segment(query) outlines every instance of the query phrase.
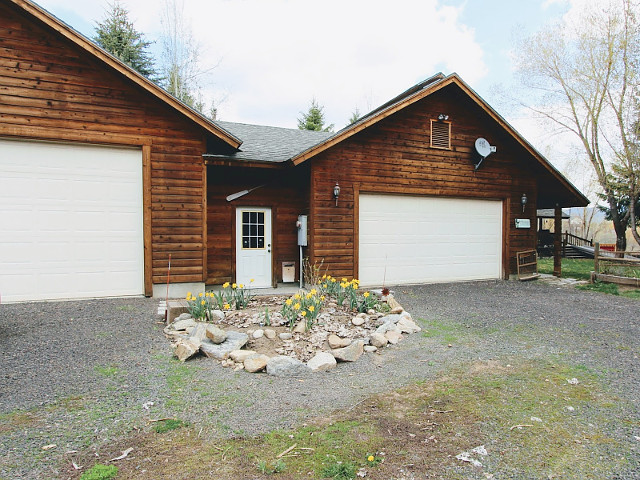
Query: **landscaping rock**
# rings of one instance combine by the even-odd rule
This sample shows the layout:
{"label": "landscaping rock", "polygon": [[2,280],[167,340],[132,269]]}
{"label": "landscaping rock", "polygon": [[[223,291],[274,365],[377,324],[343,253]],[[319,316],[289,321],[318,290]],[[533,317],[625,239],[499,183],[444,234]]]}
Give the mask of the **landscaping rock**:
{"label": "landscaping rock", "polygon": [[400,341],[402,340],[402,334],[398,332],[393,330],[388,330],[384,335],[388,341],[388,342],[392,344],[396,344]]}
{"label": "landscaping rock", "polygon": [[210,325],[205,322],[197,322],[193,328],[193,329],[190,333],[188,338],[195,341],[201,342],[207,338],[206,336],[207,328]]}
{"label": "landscaping rock", "polygon": [[329,370],[334,368],[338,365],[334,356],[327,352],[319,352],[312,358],[307,362],[307,366],[313,371],[324,371]]}
{"label": "landscaping rock", "polygon": [[269,339],[271,340],[276,338],[276,332],[272,329],[264,329],[264,336]]}
{"label": "landscaping rock", "polygon": [[368,315],[375,315],[377,313],[376,310],[372,309],[369,309],[367,312]]}
{"label": "landscaping rock", "polygon": [[388,341],[384,334],[378,333],[374,333],[370,335],[370,344],[375,347],[380,348],[381,348],[387,345]]}
{"label": "landscaping rock", "polygon": [[195,327],[196,323],[194,319],[189,317],[184,319],[178,319],[168,326],[168,328],[174,330],[179,331],[183,331],[188,329],[186,328],[191,328]]}
{"label": "landscaping rock", "polygon": [[364,348],[364,352],[369,353],[373,353],[377,351],[379,349],[375,346],[371,345],[366,345],[362,348]]}
{"label": "landscaping rock", "polygon": [[210,314],[210,321],[215,322],[222,322],[225,318],[225,313],[220,310],[213,310]]}
{"label": "landscaping rock", "polygon": [[180,321],[183,320],[193,319],[192,315],[189,313],[185,312],[183,313],[182,313],[176,318],[174,322]]}
{"label": "landscaping rock", "polygon": [[207,324],[205,332],[206,337],[210,340],[215,344],[219,344],[225,341],[227,337],[227,333],[223,330],[214,325]]}
{"label": "landscaping rock", "polygon": [[397,324],[397,326],[403,334],[404,333],[411,334],[416,333],[421,331],[421,327],[419,327],[416,323],[411,320],[407,319],[406,317],[402,317]]}
{"label": "landscaping rock", "polygon": [[293,331],[295,333],[302,333],[306,332],[306,322],[305,320],[301,320],[295,327]]}
{"label": "landscaping rock", "polygon": [[299,360],[291,357],[279,355],[271,358],[267,363],[266,369],[268,374],[271,375],[280,377],[297,376],[301,376],[306,375],[312,372],[310,368]]}
{"label": "landscaping rock", "polygon": [[364,350],[364,343],[361,339],[350,344],[349,346],[332,350],[331,354],[338,360],[344,362],[352,362],[357,360],[362,354]]}
{"label": "landscaping rock", "polygon": [[378,325],[382,325],[390,323],[396,324],[403,317],[399,314],[388,314],[378,319],[377,323]]}
{"label": "landscaping rock", "polygon": [[292,334],[289,332],[283,332],[279,334],[279,338],[282,340],[289,340],[292,338]]}
{"label": "landscaping rock", "polygon": [[395,331],[401,334],[400,330],[395,323],[391,322],[388,323],[385,323],[380,326],[376,329],[376,333],[384,335],[389,331]]}
{"label": "landscaping rock", "polygon": [[264,330],[260,329],[259,329],[255,331],[254,331],[252,335],[253,338],[256,339],[262,338],[264,335]]}
{"label": "landscaping rock", "polygon": [[390,310],[390,314],[400,314],[404,311],[403,307],[399,306],[395,307]]}
{"label": "landscaping rock", "polygon": [[197,354],[200,348],[200,342],[188,339],[180,339],[175,346],[173,354],[182,362],[184,362]]}
{"label": "landscaping rock", "polygon": [[239,363],[243,363],[245,359],[253,355],[257,354],[258,353],[252,350],[234,350],[229,353],[229,358],[231,358],[234,362]]}
{"label": "landscaping rock", "polygon": [[353,317],[351,321],[354,326],[360,326],[364,324],[366,320],[361,317]]}
{"label": "landscaping rock", "polygon": [[248,372],[252,373],[260,371],[266,368],[269,357],[263,354],[255,354],[250,356],[244,360],[244,369]]}
{"label": "landscaping rock", "polygon": [[[402,306],[396,301],[394,297],[390,295],[387,299],[387,303],[390,308],[393,314],[394,313],[401,313],[403,310]],[[400,311],[393,312],[395,310],[399,310]]]}
{"label": "landscaping rock", "polygon": [[328,338],[328,342],[331,349],[337,349],[346,347],[350,345],[352,341],[348,338],[342,338],[334,334],[330,334]]}
{"label": "landscaping rock", "polygon": [[208,339],[205,338],[202,342],[200,348],[207,357],[223,360],[227,358],[232,351],[241,349],[245,345],[248,340],[248,335],[241,333],[232,331],[228,331],[226,340],[220,344],[215,344]]}

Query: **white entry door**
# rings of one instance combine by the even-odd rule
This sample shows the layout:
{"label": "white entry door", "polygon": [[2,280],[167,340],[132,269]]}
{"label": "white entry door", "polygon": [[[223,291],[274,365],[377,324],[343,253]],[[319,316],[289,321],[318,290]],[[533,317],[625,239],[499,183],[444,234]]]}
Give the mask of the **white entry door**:
{"label": "white entry door", "polygon": [[271,209],[259,207],[239,207],[236,211],[236,280],[238,284],[250,285],[254,287],[272,287],[271,224]]}

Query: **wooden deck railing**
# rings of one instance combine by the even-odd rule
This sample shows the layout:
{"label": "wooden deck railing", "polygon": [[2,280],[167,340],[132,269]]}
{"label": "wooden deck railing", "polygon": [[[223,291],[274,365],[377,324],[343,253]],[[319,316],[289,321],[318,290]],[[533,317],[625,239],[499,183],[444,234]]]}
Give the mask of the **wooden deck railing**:
{"label": "wooden deck railing", "polygon": [[639,256],[640,252],[626,252],[622,251],[608,252],[606,256],[601,255],[600,246],[597,242],[594,249],[594,271],[592,274],[592,281],[596,280],[606,282],[626,285],[640,287],[640,260]]}
{"label": "wooden deck railing", "polygon": [[588,247],[593,247],[593,240],[586,239],[569,233],[570,232],[564,232],[564,238],[563,243],[566,247],[566,245],[570,245]]}

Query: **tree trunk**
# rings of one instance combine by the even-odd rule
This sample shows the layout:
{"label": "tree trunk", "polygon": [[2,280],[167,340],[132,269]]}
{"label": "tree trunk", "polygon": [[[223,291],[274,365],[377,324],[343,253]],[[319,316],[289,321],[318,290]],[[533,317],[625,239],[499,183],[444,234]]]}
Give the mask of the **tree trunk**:
{"label": "tree trunk", "polygon": [[629,209],[630,215],[630,222],[629,222],[633,237],[640,246],[640,235],[636,226],[637,224],[637,213],[640,213],[635,211],[635,206],[638,199],[637,196],[632,195],[630,201],[630,205]]}

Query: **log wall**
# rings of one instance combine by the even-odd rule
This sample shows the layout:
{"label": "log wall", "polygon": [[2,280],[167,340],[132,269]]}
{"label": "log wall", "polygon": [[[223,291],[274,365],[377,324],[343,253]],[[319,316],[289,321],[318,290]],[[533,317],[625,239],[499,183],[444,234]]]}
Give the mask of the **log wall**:
{"label": "log wall", "polygon": [[206,269],[202,255],[206,246],[205,225],[205,169],[201,156],[206,150],[206,132],[147,91],[136,85],[92,55],[15,7],[0,2],[0,136],[145,147],[145,177],[145,290],[150,293],[151,283],[165,283],[168,257],[172,255],[171,277],[174,282],[200,282],[206,278]]}
{"label": "log wall", "polygon": [[[487,199],[503,200],[503,254],[504,276],[516,271],[515,256],[517,251],[536,248],[536,222],[537,172],[531,165],[536,162],[511,136],[507,134],[476,104],[454,86],[449,86],[386,118],[307,161],[311,166],[311,231],[310,258],[314,261],[323,260],[333,276],[358,277],[358,237],[357,200],[359,193],[405,194]],[[451,125],[451,149],[430,148],[431,120],[436,119],[440,113],[448,114]],[[472,162],[475,139],[483,137],[497,147],[497,152],[490,155],[476,172]],[[515,230],[515,218],[531,218],[532,229]],[[340,184],[341,191],[337,208],[332,193],[336,181]],[[527,194],[529,202],[523,214],[520,200],[523,193]]]}

